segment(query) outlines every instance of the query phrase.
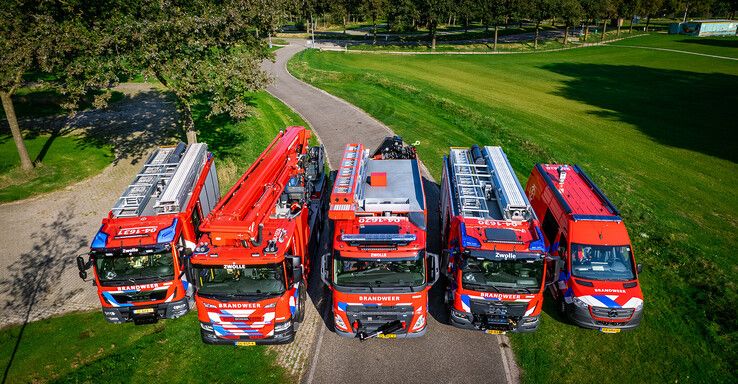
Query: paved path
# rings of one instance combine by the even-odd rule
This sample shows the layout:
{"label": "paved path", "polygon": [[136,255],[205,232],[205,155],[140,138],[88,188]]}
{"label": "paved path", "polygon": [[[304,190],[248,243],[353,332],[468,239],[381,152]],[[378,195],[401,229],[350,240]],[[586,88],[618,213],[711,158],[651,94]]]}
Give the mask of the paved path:
{"label": "paved path", "polygon": [[[322,314],[323,322],[319,322],[309,368],[302,381],[308,383],[391,383],[518,382],[518,373],[506,338],[457,329],[445,324],[446,316],[442,303],[443,288],[438,284],[431,292],[429,330],[423,338],[404,340],[372,340],[362,343],[357,340],[342,338],[332,332],[331,316],[327,316],[329,301],[323,287],[314,283],[311,295],[315,308],[310,309]],[[371,148],[377,146],[385,136],[393,134],[390,129],[354,106],[323,91],[297,80],[286,71],[285,64],[296,53],[303,49],[304,42],[292,41],[290,45],[277,51],[277,61],[263,65],[275,78],[275,83],[267,89],[273,95],[280,99],[302,116],[318,135],[325,146],[332,169],[340,159],[345,143],[360,141]],[[437,211],[429,210],[429,250],[438,252],[439,246]],[[425,172],[424,182],[428,207],[438,207],[438,186]],[[312,276],[312,281],[320,280]]]}
{"label": "paved path", "polygon": [[90,240],[99,228],[101,219],[106,215],[119,195],[138,169],[140,160],[148,154],[153,144],[161,144],[170,137],[176,118],[174,105],[160,93],[139,84],[129,84],[119,88],[128,98],[104,110],[84,112],[71,121],[59,118],[25,121],[21,125],[39,127],[42,132],[56,130],[62,133],[69,130],[78,130],[82,141],[94,145],[98,143],[113,143],[116,150],[116,158],[113,164],[97,175],[58,191],[17,202],[0,205],[0,220],[5,226],[0,232],[0,292],[0,326],[36,320],[71,311],[96,308],[100,305],[94,288],[90,282],[84,282],[79,278],[74,256],[87,251]]}

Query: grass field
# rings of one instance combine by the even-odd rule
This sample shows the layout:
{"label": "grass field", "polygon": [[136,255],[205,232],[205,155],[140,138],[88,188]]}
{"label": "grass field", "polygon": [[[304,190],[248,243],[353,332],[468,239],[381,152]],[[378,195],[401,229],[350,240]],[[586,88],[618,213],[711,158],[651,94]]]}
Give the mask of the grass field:
{"label": "grass field", "polygon": [[13,364],[6,375],[7,383],[39,383],[44,382],[67,383],[196,383],[232,383],[236,382],[265,383],[284,382],[288,380],[282,368],[275,365],[271,354],[263,346],[241,349],[234,347],[214,347],[203,344],[199,336],[199,325],[196,314],[191,313],[181,319],[162,321],[150,326],[136,326],[132,324],[115,325],[106,323],[100,312],[77,313],[30,323],[23,330],[23,339],[15,351],[16,341],[21,331],[21,326],[0,329],[0,363],[3,369],[13,354]]}
{"label": "grass field", "polygon": [[[531,55],[475,56],[389,56],[307,51],[290,61],[291,73],[354,104],[390,126],[408,142],[420,141],[419,154],[435,177],[440,180],[441,158],[451,145],[502,144],[523,183],[536,161],[580,163],[621,210],[630,231],[638,261],[645,265],[641,280],[645,301],[645,317],[640,329],[614,336],[581,329],[560,321],[548,300],[540,329],[534,334],[510,336],[525,382],[735,382],[738,369],[738,313],[736,308],[738,268],[733,250],[738,246],[738,150],[734,108],[738,86],[738,64],[732,61],[670,52],[606,46]],[[676,44],[671,37],[659,36],[644,39],[657,46]],[[730,47],[721,47],[723,56],[736,54]],[[704,44],[680,43],[699,50]],[[627,44],[638,45],[637,37]]]}
{"label": "grass field", "polygon": [[36,167],[27,173],[19,168],[20,161],[12,136],[8,133],[0,135],[0,203],[17,200],[58,189],[77,181],[82,180],[97,173],[110,164],[113,159],[112,150],[110,146],[99,147],[81,144],[78,137],[72,136],[64,136],[56,137],[49,135],[27,136],[24,141],[32,161],[37,163]]}

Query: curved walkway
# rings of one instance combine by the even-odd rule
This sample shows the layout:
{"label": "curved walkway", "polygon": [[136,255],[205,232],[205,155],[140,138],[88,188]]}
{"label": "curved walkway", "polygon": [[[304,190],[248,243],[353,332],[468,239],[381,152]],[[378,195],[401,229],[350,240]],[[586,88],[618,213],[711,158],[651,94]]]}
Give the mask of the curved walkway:
{"label": "curved walkway", "polygon": [[125,84],[116,89],[125,93],[127,98],[107,109],[82,112],[70,121],[64,118],[52,118],[22,122],[22,125],[34,124],[54,127],[63,131],[78,131],[83,142],[114,144],[116,157],[114,163],[97,175],[55,192],[15,202],[0,205],[0,220],[5,226],[0,233],[1,252],[0,258],[0,327],[42,319],[56,314],[99,307],[96,289],[79,278],[75,256],[88,250],[89,242],[98,229],[102,218],[107,215],[114,202],[138,169],[140,161],[154,145],[168,141],[176,119],[176,111],[170,100],[147,85]]}
{"label": "curved walkway", "polygon": [[[390,341],[374,339],[364,342],[340,337],[330,330],[331,323],[327,293],[313,283],[314,290],[311,295],[315,306],[311,311],[320,312],[324,321],[316,321],[312,326],[318,328],[307,371],[302,377],[302,381],[308,383],[438,383],[465,382],[518,382],[518,373],[507,338],[457,329],[442,323],[445,319],[442,300],[443,288],[438,284],[431,292],[429,327],[427,334],[422,338]],[[291,41],[290,45],[278,50],[275,63],[265,63],[263,67],[275,77],[275,82],[267,90],[302,116],[319,136],[326,149],[332,168],[336,169],[336,162],[340,160],[344,147],[347,143],[359,141],[371,148],[377,146],[385,136],[394,134],[390,129],[355,106],[295,78],[286,69],[287,60],[304,48],[304,41]],[[429,239],[436,239],[428,245],[430,251],[437,252],[439,248],[437,211],[429,209]],[[425,171],[424,181],[428,206],[436,207],[438,198],[438,187]],[[311,281],[320,281],[313,276]]]}

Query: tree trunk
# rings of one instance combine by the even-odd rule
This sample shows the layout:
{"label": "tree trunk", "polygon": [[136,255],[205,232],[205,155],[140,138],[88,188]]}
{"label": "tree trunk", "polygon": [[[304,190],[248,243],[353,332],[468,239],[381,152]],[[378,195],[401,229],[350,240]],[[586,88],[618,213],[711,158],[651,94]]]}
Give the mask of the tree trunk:
{"label": "tree trunk", "polygon": [[373,30],[373,45],[376,45],[377,39],[377,31],[376,16],[374,15],[372,16]]}
{"label": "tree trunk", "polygon": [[346,21],[346,17],[344,15],[343,20],[343,34],[346,35],[346,30],[347,28],[346,23],[347,25]]}
{"label": "tree trunk", "polygon": [[567,24],[565,27],[565,33],[563,43],[564,46],[566,46],[568,42],[569,28],[569,27]]}
{"label": "tree trunk", "polygon": [[498,26],[499,25],[495,24],[494,39],[493,50],[496,51],[497,51],[498,35]]}
{"label": "tree trunk", "polygon": [[617,26],[617,33],[616,37],[618,37],[619,38],[621,30],[621,24],[619,20],[618,19]]}
{"label": "tree trunk", "polygon": [[689,5],[686,5],[685,8],[683,19],[683,23],[687,21],[686,20],[689,8]]}
{"label": "tree trunk", "polygon": [[647,21],[644,32],[648,32],[649,24],[650,24],[650,20],[651,16],[649,14],[647,17]]}
{"label": "tree trunk", "polygon": [[537,21],[536,24],[535,30],[534,49],[537,49],[539,36],[539,31],[540,21]]}
{"label": "tree trunk", "polygon": [[607,19],[605,19],[605,21],[603,23],[603,30],[601,36],[601,42],[604,41],[606,33],[607,21]]}
{"label": "tree trunk", "polygon": [[436,48],[436,26],[435,22],[431,22],[430,30],[431,36],[431,48],[434,52]]}
{"label": "tree trunk", "polygon": [[633,26],[633,21],[635,17],[635,15],[632,15],[630,22],[629,30],[629,34],[632,34]]}
{"label": "tree trunk", "polygon": [[186,135],[188,144],[192,144],[197,143],[197,137],[196,132],[194,128],[194,121],[193,121],[191,108],[188,102],[179,97],[177,97],[180,102],[181,110],[183,117],[183,122],[184,128]]}
{"label": "tree trunk", "polygon": [[10,94],[6,92],[0,92],[0,96],[6,116],[20,159],[21,170],[28,171],[33,170],[33,164],[30,159],[29,155],[25,146],[21,132],[18,123],[12,99]]}
{"label": "tree trunk", "polygon": [[585,45],[587,42],[589,31],[589,23],[587,20],[587,25],[585,27],[584,40]]}

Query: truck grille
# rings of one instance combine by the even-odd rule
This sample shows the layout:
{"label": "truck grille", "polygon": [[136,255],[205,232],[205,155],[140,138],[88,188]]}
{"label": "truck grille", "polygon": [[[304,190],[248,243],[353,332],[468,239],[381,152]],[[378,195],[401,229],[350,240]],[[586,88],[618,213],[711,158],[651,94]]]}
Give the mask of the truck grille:
{"label": "truck grille", "polygon": [[528,303],[519,303],[511,302],[480,300],[470,300],[470,306],[473,316],[473,321],[476,326],[483,329],[492,329],[509,331],[517,327],[518,321],[520,321],[524,315],[527,308]]}
{"label": "truck grille", "polygon": [[360,323],[362,328],[367,331],[372,331],[385,324],[392,321],[399,320],[404,324],[406,329],[411,326],[410,322],[413,316],[413,306],[376,306],[350,305],[346,307],[346,312],[351,326],[356,320]]}
{"label": "truck grille", "polygon": [[603,319],[608,319],[607,322],[615,322],[629,319],[632,317],[634,310],[633,308],[618,308],[596,307],[591,307],[592,315],[595,317]]}
{"label": "truck grille", "polygon": [[166,296],[167,290],[156,290],[154,291],[144,291],[132,293],[118,293],[112,294],[113,298],[119,303],[124,304],[122,303],[142,302],[163,300]]}

